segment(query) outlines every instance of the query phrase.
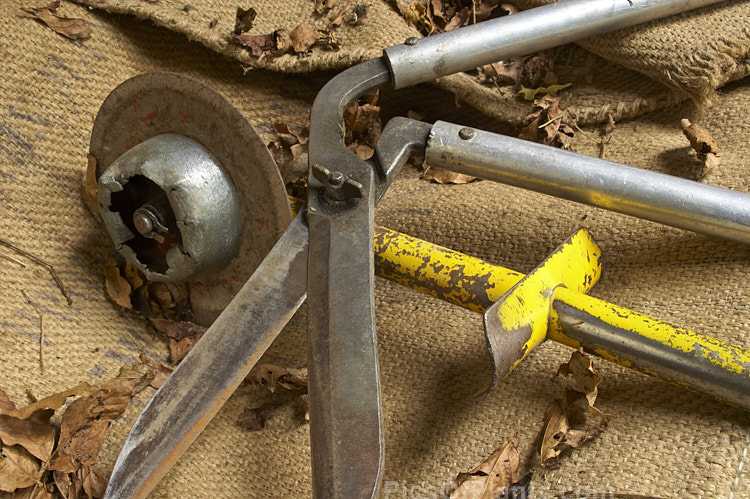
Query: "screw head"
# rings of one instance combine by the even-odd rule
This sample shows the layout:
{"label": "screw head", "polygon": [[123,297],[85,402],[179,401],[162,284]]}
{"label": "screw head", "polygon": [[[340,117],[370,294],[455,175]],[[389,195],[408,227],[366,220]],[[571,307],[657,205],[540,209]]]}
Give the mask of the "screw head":
{"label": "screw head", "polygon": [[417,44],[419,41],[420,40],[416,37],[410,37],[405,40],[405,44],[409,46],[413,46]]}
{"label": "screw head", "polygon": [[460,129],[458,133],[459,137],[464,140],[468,140],[473,138],[475,135],[475,131],[471,128],[467,127],[463,127],[465,128]]}

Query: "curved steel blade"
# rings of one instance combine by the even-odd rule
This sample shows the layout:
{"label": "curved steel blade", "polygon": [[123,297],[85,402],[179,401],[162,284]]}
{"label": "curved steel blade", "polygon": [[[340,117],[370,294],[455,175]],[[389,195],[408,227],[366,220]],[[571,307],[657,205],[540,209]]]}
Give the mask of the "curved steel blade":
{"label": "curved steel blade", "polygon": [[303,214],[298,215],[244,286],[149,402],[135,423],[121,450],[105,494],[105,498],[118,498],[145,497],[202,431],[257,362],[305,299],[307,283],[308,231]]}

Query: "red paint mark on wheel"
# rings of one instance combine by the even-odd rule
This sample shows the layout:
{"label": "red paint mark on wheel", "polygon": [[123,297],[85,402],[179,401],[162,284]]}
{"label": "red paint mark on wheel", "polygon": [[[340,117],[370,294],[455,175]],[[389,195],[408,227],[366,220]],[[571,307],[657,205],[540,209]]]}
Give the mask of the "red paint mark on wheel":
{"label": "red paint mark on wheel", "polygon": [[139,118],[140,120],[146,127],[150,128],[153,126],[152,119],[157,115],[157,111],[153,111],[153,112]]}

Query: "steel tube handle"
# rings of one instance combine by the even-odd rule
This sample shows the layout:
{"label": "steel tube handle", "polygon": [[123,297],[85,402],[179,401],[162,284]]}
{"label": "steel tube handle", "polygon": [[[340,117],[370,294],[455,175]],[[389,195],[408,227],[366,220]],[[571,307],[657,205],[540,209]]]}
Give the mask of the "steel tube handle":
{"label": "steel tube handle", "polygon": [[668,225],[750,245],[750,195],[685,179],[600,159],[489,132],[474,130],[471,137],[464,139],[459,134],[462,126],[437,121],[432,130],[426,151],[426,161],[430,165],[543,193]]}
{"label": "steel tube handle", "polygon": [[525,55],[589,37],[595,35],[717,3],[722,0],[568,0],[536,8],[421,39],[412,44],[403,44],[386,48],[384,53],[391,70],[393,85],[397,89],[431,81],[437,78],[517,56]]}

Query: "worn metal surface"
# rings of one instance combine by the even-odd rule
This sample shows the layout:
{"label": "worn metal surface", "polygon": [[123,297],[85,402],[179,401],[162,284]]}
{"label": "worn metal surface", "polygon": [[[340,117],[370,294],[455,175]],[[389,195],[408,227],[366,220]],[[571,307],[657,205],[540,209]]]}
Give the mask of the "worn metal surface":
{"label": "worn metal surface", "polygon": [[430,124],[407,118],[397,117],[390,120],[384,128],[375,146],[375,160],[373,166],[377,175],[376,190],[375,194],[376,202],[380,200],[394,178],[409,158],[414,154],[423,155],[426,147],[430,131],[432,127]]}
{"label": "worn metal surface", "polygon": [[[283,182],[270,153],[244,115],[219,93],[198,80],[174,73],[147,73],[127,80],[110,93],[99,110],[92,130],[90,153],[96,158],[98,177],[129,149],[153,137],[164,134],[177,134],[195,140],[217,161],[228,176],[237,195],[243,220],[239,248],[236,255],[221,268],[191,281],[191,302],[196,321],[208,325],[224,309],[291,222],[291,216]],[[184,167],[180,164],[172,164],[173,171],[179,173]]]}
{"label": "worn metal surface", "polygon": [[551,314],[550,338],[576,347],[580,346],[608,360],[654,376],[679,386],[707,394],[746,410],[750,410],[750,351],[683,328],[679,328],[639,313],[566,289],[560,289],[555,292]]}
{"label": "worn metal surface", "polygon": [[485,312],[484,316],[486,337],[495,368],[491,387],[495,384],[514,368],[537,346],[547,339],[549,316],[554,291],[561,286],[579,293],[586,293],[597,283],[601,273],[601,251],[586,229],[581,229],[560,246],[536,268],[505,294]]}
{"label": "worn metal surface", "polygon": [[[750,350],[664,322],[564,287],[556,287],[552,296],[547,338],[574,348],[584,347],[588,352],[625,367],[641,371],[679,386],[713,396],[750,411]],[[483,312],[524,278],[524,274],[382,227],[375,227],[375,268],[377,274],[390,280],[474,311]]]}
{"label": "worn metal surface", "polygon": [[426,160],[430,165],[539,192],[689,230],[750,245],[750,194],[743,193],[562,150],[556,148],[479,130],[469,140],[458,137],[462,126],[437,121],[432,129],[426,153]]}
{"label": "worn metal surface", "polygon": [[[376,59],[347,70],[330,81],[317,96],[311,112],[309,161],[311,168],[308,191],[308,219],[310,234],[308,277],[308,355],[312,468],[314,496],[322,498],[351,498],[376,497],[381,483],[384,460],[381,398],[375,328],[373,288],[374,270],[372,251],[375,170],[344,146],[339,126],[344,108],[360,96],[389,82],[389,73],[383,60]],[[312,175],[315,166],[339,173],[346,180],[352,180],[362,186],[362,197],[350,199],[344,204],[325,202],[326,186]]]}
{"label": "worn metal surface", "polygon": [[232,184],[215,157],[196,141],[180,135],[164,134],[148,139],[124,153],[99,178],[98,198],[101,217],[117,249],[143,272],[147,279],[155,281],[179,281],[193,278],[222,267],[234,257],[239,249],[242,220],[239,200]]}
{"label": "worn metal surface", "polygon": [[487,64],[552,48],[588,37],[720,2],[722,0],[567,0],[446,32],[387,48],[383,51],[391,69],[394,87],[398,89],[429,81],[458,72],[470,70]]}
{"label": "worn metal surface", "polygon": [[259,267],[236,296],[147,404],[130,431],[117,460],[104,498],[141,498],[146,496],[201,432],[247,375],[305,299],[308,232],[303,215],[298,215]]}

